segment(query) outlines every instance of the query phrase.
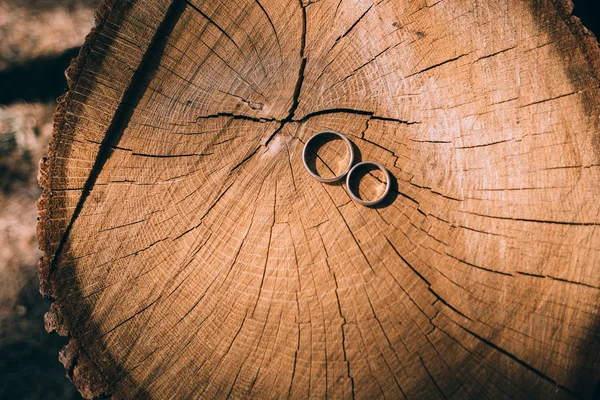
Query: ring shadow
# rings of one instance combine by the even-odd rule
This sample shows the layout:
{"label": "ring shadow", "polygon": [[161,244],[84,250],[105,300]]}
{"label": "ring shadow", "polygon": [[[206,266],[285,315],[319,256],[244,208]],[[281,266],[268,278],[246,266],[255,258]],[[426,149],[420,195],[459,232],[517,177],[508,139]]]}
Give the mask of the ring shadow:
{"label": "ring shadow", "polygon": [[[319,149],[331,142],[335,140],[341,140],[338,136],[326,133],[310,142],[311,147],[307,149],[305,161],[307,166],[313,171],[316,171],[316,162],[318,158],[334,176],[335,173],[331,166],[322,158],[318,154]],[[366,207],[376,209],[384,208],[392,204],[398,196],[398,182],[395,176],[386,168],[389,173],[390,179],[390,190],[382,201],[374,205],[364,206]],[[354,157],[351,163],[354,165],[363,161],[362,153],[356,144],[348,138],[352,147],[354,153]],[[343,186],[346,181],[346,173],[344,176],[338,180],[331,182],[321,182],[331,186]],[[364,175],[359,175],[359,179],[352,179],[352,182],[358,183]],[[378,178],[371,173],[372,177],[383,183],[385,183]],[[345,188],[346,192],[350,189]]]}

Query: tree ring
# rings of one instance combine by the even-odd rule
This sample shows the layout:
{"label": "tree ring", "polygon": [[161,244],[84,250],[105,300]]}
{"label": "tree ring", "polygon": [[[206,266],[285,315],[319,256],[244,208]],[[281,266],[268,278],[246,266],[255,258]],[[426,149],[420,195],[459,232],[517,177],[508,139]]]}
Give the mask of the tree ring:
{"label": "tree ring", "polygon": [[[344,135],[338,132],[334,131],[327,130],[318,132],[308,139],[304,146],[302,154],[302,160],[305,168],[311,176],[320,181],[323,182],[329,183],[337,181],[343,178],[350,170],[354,161],[354,151],[353,146],[349,139]],[[347,167],[343,171],[343,172],[335,176],[331,177],[323,177],[317,174],[309,165],[307,159],[307,152],[311,143],[317,138],[327,134],[332,134],[344,140],[348,148],[349,160]]]}
{"label": "tree ring", "polygon": [[[391,177],[389,171],[385,167],[380,164],[376,162],[370,161],[364,161],[357,164],[348,172],[346,182],[348,192],[351,198],[356,202],[365,206],[370,206],[375,205],[379,203],[389,194],[391,187]],[[379,197],[373,200],[363,200],[356,194],[353,191],[350,183],[352,174],[360,168],[368,165],[372,165],[376,167],[384,173],[386,180],[386,187],[383,194]]]}

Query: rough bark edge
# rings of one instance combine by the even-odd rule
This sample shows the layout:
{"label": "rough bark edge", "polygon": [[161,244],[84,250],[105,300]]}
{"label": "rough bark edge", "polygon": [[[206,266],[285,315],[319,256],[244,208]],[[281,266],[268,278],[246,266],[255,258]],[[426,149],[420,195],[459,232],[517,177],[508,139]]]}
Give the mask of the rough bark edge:
{"label": "rough bark edge", "polygon": [[[59,360],[65,368],[67,377],[76,387],[82,396],[87,399],[97,399],[111,397],[111,387],[76,339],[71,337],[68,343],[59,353]],[[77,57],[73,59],[65,73],[68,91],[57,99],[57,107],[53,117],[53,130],[48,150],[48,155],[53,154],[65,120],[65,116],[71,93],[76,85],[92,46],[95,42],[114,5],[119,5],[120,0],[104,0],[95,13],[95,26],[86,37]],[[45,298],[54,299],[53,283],[50,274],[50,265],[54,254],[45,238],[52,228],[48,223],[46,212],[52,195],[48,175],[50,167],[45,156],[39,162],[38,182],[43,192],[37,203],[38,216],[37,235],[40,248],[44,253],[38,264],[38,273],[40,281],[40,292]],[[579,18],[572,14],[574,7],[572,0],[551,0],[559,16],[564,22],[577,40],[595,78],[600,81],[600,46],[595,35],[585,27]],[[55,300],[44,317],[45,327],[48,333],[55,331],[62,336],[70,336],[68,324],[62,313],[61,307]],[[61,228],[63,232],[67,225],[66,221]]]}
{"label": "rough bark edge", "polygon": [[100,398],[105,398],[110,397],[110,386],[102,380],[95,367],[95,366],[81,349],[77,339],[72,338],[69,342],[59,353],[59,360],[63,365],[67,372],[67,376],[74,384],[82,396],[87,399]]}
{"label": "rough bark edge", "polygon": [[68,91],[57,99],[57,106],[53,116],[53,130],[46,156],[39,161],[38,168],[38,183],[42,190],[42,194],[37,203],[38,218],[37,235],[40,249],[45,252],[38,265],[38,272],[40,279],[40,292],[44,297],[52,299],[54,298],[50,277],[50,267],[51,259],[54,255],[46,238],[47,234],[52,229],[45,213],[48,207],[52,193],[48,177],[51,167],[47,162],[48,157],[53,155],[57,146],[65,120],[66,111],[71,98],[72,91],[76,85],[91,48],[98,36],[100,31],[107,19],[113,6],[118,0],[105,0],[96,11],[95,18],[95,26],[86,37],[77,57],[73,59],[65,73]]}
{"label": "rough bark edge", "polygon": [[[42,194],[37,203],[38,216],[37,235],[40,249],[44,252],[38,263],[38,272],[40,283],[40,293],[46,298],[54,300],[55,293],[50,270],[54,252],[46,238],[53,228],[49,222],[48,211],[52,193],[48,176],[51,171],[51,167],[47,162],[48,157],[53,155],[58,145],[72,91],[76,86],[89,54],[114,6],[119,4],[119,0],[104,0],[95,12],[95,25],[87,36],[77,56],[71,62],[65,73],[67,84],[67,92],[57,99],[57,105],[53,118],[53,130],[47,153],[39,162],[38,183],[42,190]],[[69,343],[59,352],[59,360],[65,367],[66,375],[74,384],[82,396],[87,399],[99,398],[110,396],[109,391],[110,387],[106,381],[75,338],[70,338]],[[55,331],[62,336],[70,336],[68,324],[63,316],[60,303],[54,301],[44,317],[45,328],[49,333]],[[67,223],[65,221],[60,231],[66,229]]]}
{"label": "rough bark edge", "polygon": [[562,19],[577,40],[584,56],[596,78],[600,81],[600,45],[594,33],[585,27],[579,17],[573,15],[574,4],[572,0],[551,0],[557,11],[558,16]]}
{"label": "rough bark edge", "polygon": [[[596,80],[597,88],[600,88],[600,44],[595,34],[584,26],[580,18],[572,14],[575,6],[572,0],[551,0],[559,16],[575,38],[592,74]],[[584,98],[583,105],[588,115],[592,116],[598,114],[599,109],[597,105],[600,98],[596,91],[586,94],[587,99]],[[600,399],[600,381],[595,381],[586,386],[580,394],[583,398],[596,399]],[[584,349],[579,355],[582,359],[582,363],[579,367],[572,370],[569,374],[576,375],[581,373],[584,364],[589,362],[588,354]],[[600,157],[600,134],[596,133],[592,140],[593,146],[598,157]],[[594,118],[594,126],[597,133],[600,128],[599,119]],[[597,330],[600,325],[600,321],[597,321],[591,326]],[[594,335],[590,332],[589,340],[594,341]],[[570,71],[565,68],[569,74],[576,74],[576,71]],[[596,373],[596,380],[599,375]],[[591,97],[595,101],[590,101]]]}

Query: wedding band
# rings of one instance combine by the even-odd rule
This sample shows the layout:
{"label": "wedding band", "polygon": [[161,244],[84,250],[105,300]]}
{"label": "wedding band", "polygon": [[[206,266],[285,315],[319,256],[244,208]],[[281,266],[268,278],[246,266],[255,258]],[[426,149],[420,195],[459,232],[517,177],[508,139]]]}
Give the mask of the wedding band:
{"label": "wedding band", "polygon": [[[375,205],[379,203],[389,194],[391,187],[391,178],[389,173],[385,167],[378,163],[370,161],[365,161],[357,164],[349,171],[347,176],[346,183],[347,188],[350,196],[356,202],[365,206],[370,206]],[[386,187],[384,192],[379,198],[369,201],[363,200],[353,193],[350,183],[352,174],[359,168],[368,165],[372,165],[376,167],[381,170],[385,174],[386,182]]]}
{"label": "wedding band", "polygon": [[[308,173],[316,179],[322,182],[334,182],[339,180],[343,178],[348,172],[352,166],[354,159],[354,150],[352,145],[350,141],[347,137],[340,133],[333,131],[321,131],[310,137],[308,141],[305,143],[302,154],[302,158],[304,166]],[[307,150],[311,142],[316,138],[322,135],[326,135],[327,134],[332,134],[344,140],[348,148],[349,152],[349,161],[348,165],[343,172],[336,176],[327,178],[320,176],[308,166],[307,157]]]}

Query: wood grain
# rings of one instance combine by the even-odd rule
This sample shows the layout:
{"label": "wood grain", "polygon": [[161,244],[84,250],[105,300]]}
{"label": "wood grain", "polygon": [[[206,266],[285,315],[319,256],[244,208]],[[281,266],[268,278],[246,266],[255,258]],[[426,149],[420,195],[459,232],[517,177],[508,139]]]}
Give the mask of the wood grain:
{"label": "wood grain", "polygon": [[[61,356],[70,377],[85,397],[146,398],[592,398],[599,377],[600,209],[599,49],[596,40],[570,13],[570,4],[559,1],[367,1],[319,0],[306,3],[271,0],[145,0],[118,2],[107,0],[98,13],[97,26],[69,70],[70,89],[58,109],[48,158],[42,163],[39,236],[45,255],[41,262],[42,292],[55,300],[46,318],[47,327],[73,337]],[[343,184],[325,185],[311,178],[301,166],[302,144],[317,130],[342,131],[356,144],[362,159],[380,162],[395,176],[395,192],[383,207],[365,208],[350,201]],[[360,184],[362,194],[369,195],[369,184]]]}

